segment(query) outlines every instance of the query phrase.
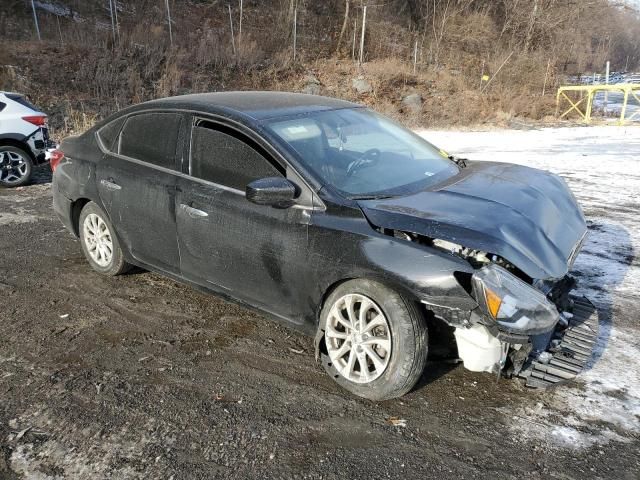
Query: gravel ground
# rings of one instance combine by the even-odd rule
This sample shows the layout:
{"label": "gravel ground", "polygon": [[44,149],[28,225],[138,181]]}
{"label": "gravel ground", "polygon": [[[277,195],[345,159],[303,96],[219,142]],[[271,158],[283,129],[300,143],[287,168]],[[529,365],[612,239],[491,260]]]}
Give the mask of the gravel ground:
{"label": "gravel ground", "polygon": [[[592,291],[602,312],[603,336],[591,369],[574,384],[544,391],[526,389],[520,381],[498,380],[492,375],[471,373],[452,363],[430,363],[417,389],[400,399],[377,403],[355,398],[338,387],[314,360],[312,340],[243,308],[148,272],[138,272],[115,278],[104,278],[92,272],[83,257],[78,242],[65,231],[51,210],[50,175],[42,169],[37,184],[0,193],[0,479],[203,478],[591,478],[638,478],[640,441],[638,326],[639,297],[634,288],[626,288],[626,278],[639,270],[633,244],[638,242],[637,195],[640,190],[640,168],[626,174],[625,192],[617,191],[616,174],[601,175],[597,183],[579,174],[585,158],[574,153],[576,163],[563,162],[562,168],[575,192],[582,187],[610,200],[608,207],[596,210],[594,201],[586,206],[592,236],[576,268],[588,294]],[[465,142],[457,144],[463,154]]]}

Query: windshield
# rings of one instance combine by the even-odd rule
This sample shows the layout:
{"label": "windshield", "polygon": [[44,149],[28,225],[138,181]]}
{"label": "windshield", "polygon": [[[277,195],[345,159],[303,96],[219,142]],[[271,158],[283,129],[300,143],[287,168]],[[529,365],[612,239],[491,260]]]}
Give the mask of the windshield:
{"label": "windshield", "polygon": [[408,130],[373,112],[365,109],[343,109],[315,113],[304,117],[286,120],[276,119],[267,122],[267,127],[297,152],[300,160],[323,180],[324,184],[330,184],[350,198],[374,198],[409,194],[434,184],[457,173],[459,168],[443,152]]}

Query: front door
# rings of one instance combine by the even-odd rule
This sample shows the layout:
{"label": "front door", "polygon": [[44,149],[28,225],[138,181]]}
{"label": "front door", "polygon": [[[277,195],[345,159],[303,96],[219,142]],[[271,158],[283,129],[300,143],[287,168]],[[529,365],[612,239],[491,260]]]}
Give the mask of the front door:
{"label": "front door", "polygon": [[236,131],[209,121],[196,121],[192,129],[189,169],[190,175],[179,179],[176,212],[182,275],[199,283],[260,307],[274,314],[296,321],[300,320],[301,304],[306,300],[300,297],[301,274],[307,266],[307,226],[310,212],[300,208],[280,209],[252,204],[246,199],[244,189],[254,179],[285,175],[285,169],[249,138]]}
{"label": "front door", "polygon": [[97,165],[96,178],[100,197],[120,240],[135,260],[171,273],[179,273],[179,260],[175,216],[175,194],[178,162],[176,156],[181,157],[180,129],[183,115],[176,113],[162,113],[154,112],[131,115],[126,121],[118,139],[112,148]]}

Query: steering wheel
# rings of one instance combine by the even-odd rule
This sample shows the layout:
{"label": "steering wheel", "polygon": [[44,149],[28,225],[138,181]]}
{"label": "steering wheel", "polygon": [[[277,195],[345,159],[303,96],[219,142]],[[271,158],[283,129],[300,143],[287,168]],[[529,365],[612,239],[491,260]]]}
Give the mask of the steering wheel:
{"label": "steering wheel", "polygon": [[372,148],[362,153],[358,158],[354,160],[348,165],[346,173],[347,177],[351,177],[355,172],[365,165],[370,166],[377,163],[381,157],[381,151],[376,148]]}

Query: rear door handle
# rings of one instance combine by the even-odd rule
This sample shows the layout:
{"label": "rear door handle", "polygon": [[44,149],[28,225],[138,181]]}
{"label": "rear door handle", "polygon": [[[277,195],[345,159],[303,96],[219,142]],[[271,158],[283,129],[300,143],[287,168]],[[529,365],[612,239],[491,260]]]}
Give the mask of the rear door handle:
{"label": "rear door handle", "polygon": [[208,213],[204,211],[197,209],[185,204],[180,204],[180,206],[189,216],[193,218],[197,218],[208,217]]}
{"label": "rear door handle", "polygon": [[107,188],[111,190],[121,190],[122,187],[119,185],[109,180],[103,180],[105,179],[101,180],[101,184],[105,186]]}

